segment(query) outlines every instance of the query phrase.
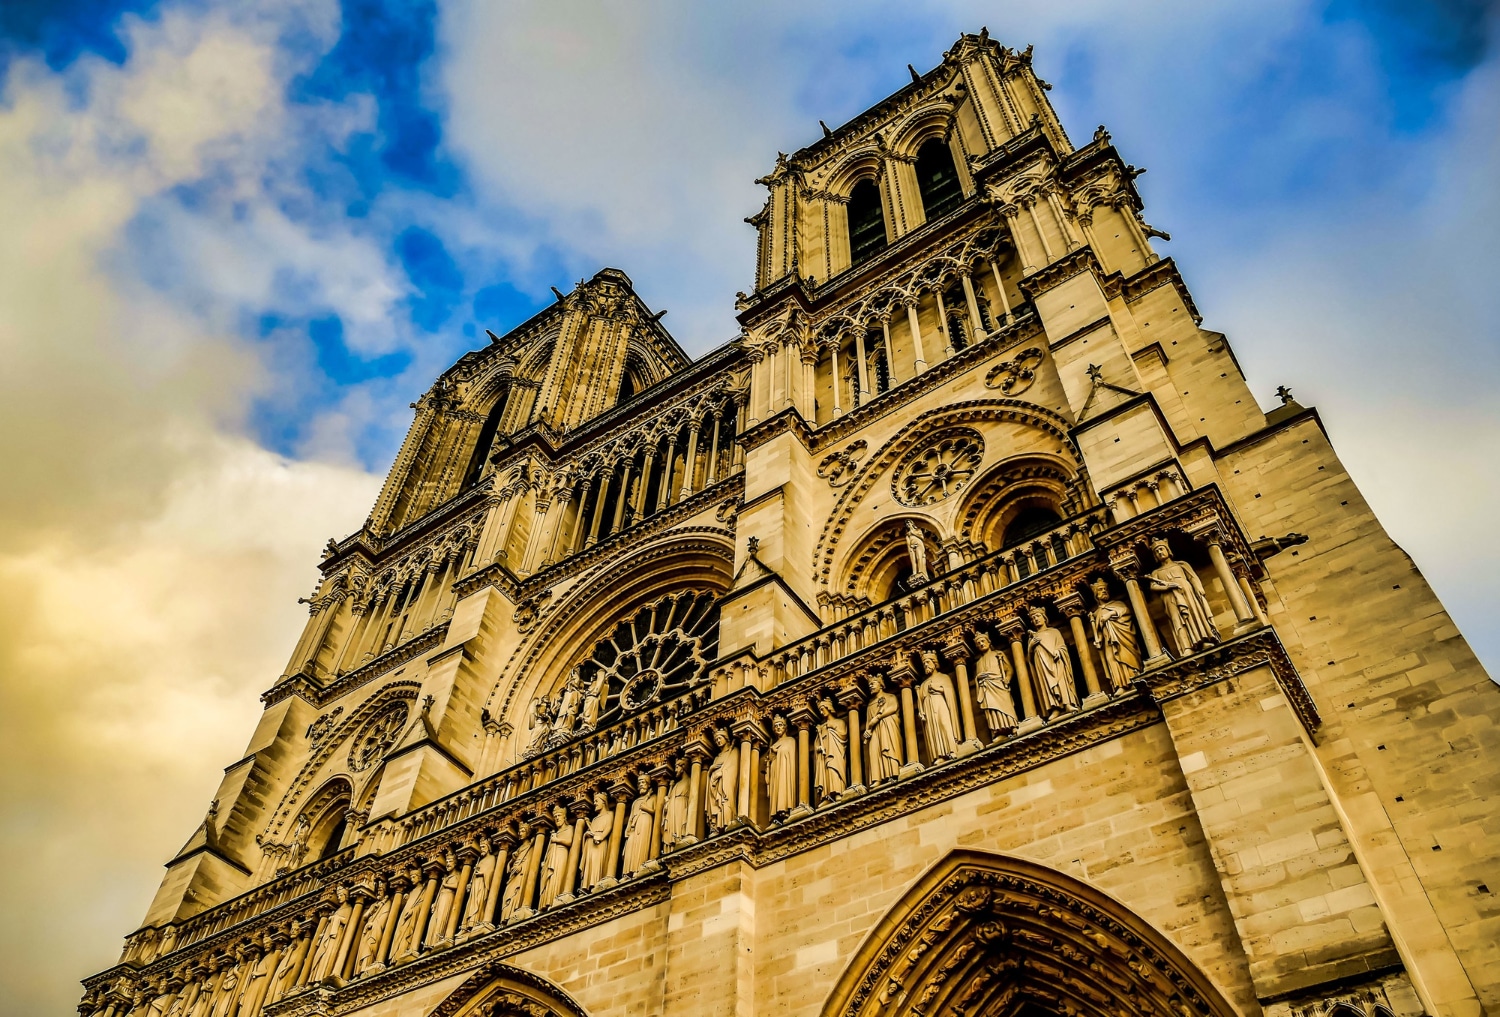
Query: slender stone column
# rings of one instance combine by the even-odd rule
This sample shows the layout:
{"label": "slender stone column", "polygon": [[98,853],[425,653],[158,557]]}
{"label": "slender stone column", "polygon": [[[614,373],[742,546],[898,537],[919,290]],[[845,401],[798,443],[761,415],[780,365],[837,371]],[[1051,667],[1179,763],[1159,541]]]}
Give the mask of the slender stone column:
{"label": "slender stone column", "polygon": [[1060,232],[1064,238],[1069,251],[1076,249],[1080,243],[1065,212],[1056,188],[1052,187],[1047,190],[1047,198]]}
{"label": "slender stone column", "polygon": [[810,710],[805,707],[800,707],[790,713],[788,720],[797,728],[797,805],[790,811],[789,818],[798,818],[812,813],[811,798],[811,757],[810,730],[814,719]]}
{"label": "slender stone column", "polygon": [[425,943],[430,920],[433,901],[444,870],[442,863],[435,860],[428,862],[423,871],[427,878],[422,890],[415,933],[412,943],[412,954],[415,955],[419,950],[420,945]]}
{"label": "slender stone column", "polygon": [[1048,241],[1036,211],[1036,203],[1034,197],[1028,196],[1023,203],[1035,228],[1048,264],[1055,260],[1055,255]]}
{"label": "slender stone column", "polygon": [[883,340],[883,354],[885,359],[890,387],[894,387],[898,383],[895,374],[895,364],[890,329],[890,316],[883,316],[881,321]]}
{"label": "slender stone column", "polygon": [[965,272],[960,276],[975,342],[988,334],[983,328],[982,319],[980,314],[976,295],[970,273]]}
{"label": "slender stone column", "polygon": [[582,845],[588,820],[587,806],[575,806],[578,814],[574,818],[573,836],[566,862],[567,868],[565,872],[563,885],[554,905],[566,903],[574,899],[577,883]]}
{"label": "slender stone column", "polygon": [[618,881],[622,842],[628,801],[630,796],[630,784],[622,780],[609,789],[613,812],[613,822],[609,838],[605,875],[600,885],[605,887],[613,885]]}
{"label": "slender stone column", "polygon": [[914,369],[916,374],[924,373],[928,366],[923,347],[916,300],[906,302],[906,309],[914,347]]}
{"label": "slender stone column", "polygon": [[857,688],[850,686],[839,689],[837,697],[839,703],[847,712],[848,787],[845,792],[845,797],[862,793],[865,789],[863,781],[863,743],[860,730],[861,718],[860,713],[863,703],[863,698]]}
{"label": "slender stone column", "polygon": [[855,400],[856,406],[863,406],[869,399],[871,395],[865,338],[867,330],[866,325],[860,324],[857,328],[855,336],[855,346],[857,363],[859,391]]}
{"label": "slender stone column", "polygon": [[842,415],[840,366],[839,361],[839,344],[836,338],[829,348],[830,352],[832,405],[832,417],[838,417]]}
{"label": "slender stone column", "polygon": [[1102,691],[1100,682],[1083,619],[1085,608],[1079,595],[1075,592],[1057,598],[1056,602],[1058,607],[1068,619],[1088,694],[1082,706],[1088,708],[1106,701],[1109,696]]}
{"label": "slender stone column", "polygon": [[496,835],[494,839],[497,845],[496,862],[480,915],[480,921],[475,927],[474,936],[494,929],[496,907],[500,898],[501,886],[505,877],[514,835],[506,831]]}
{"label": "slender stone column", "polygon": [[1248,577],[1239,574],[1238,582],[1249,606],[1254,613],[1257,620],[1261,626],[1269,625],[1269,622]]}
{"label": "slender stone column", "polygon": [[1019,228],[1019,217],[1020,209],[1015,203],[1001,206],[1000,211],[1007,222],[1011,238],[1015,245],[1016,251],[1022,263],[1022,275],[1028,275],[1037,271],[1037,267],[1030,256],[1030,246],[1024,239]]}
{"label": "slender stone column", "polygon": [[658,767],[652,775],[655,803],[654,819],[652,824],[651,839],[648,851],[648,867],[660,857],[662,844],[662,832],[666,817],[667,783],[670,778],[670,773],[664,765]]}
{"label": "slender stone column", "polygon": [[310,976],[313,957],[312,945],[319,941],[329,919],[331,908],[325,905],[319,908],[317,920],[314,930],[302,951],[302,955],[299,961],[299,969],[294,985],[297,989],[306,985]]}
{"label": "slender stone column", "polygon": [[1151,618],[1138,580],[1139,564],[1133,554],[1128,557],[1111,560],[1111,568],[1124,582],[1128,600],[1147,654],[1142,667],[1149,669],[1170,663],[1171,657],[1165,653],[1155,626]]}
{"label": "slender stone column", "polygon": [[994,278],[1002,310],[999,323],[1001,325],[1005,324],[1011,316],[1011,307],[1000,270],[997,261],[992,259],[989,264]]}
{"label": "slender stone column", "polygon": [[697,453],[700,427],[698,421],[692,421],[689,427],[689,440],[680,492],[676,500],[680,501],[693,493],[695,489]]}
{"label": "slender stone column", "polygon": [[953,636],[943,647],[945,654],[953,661],[955,669],[955,683],[959,701],[960,717],[962,728],[962,738],[957,754],[964,756],[979,750],[983,746],[977,734],[974,714],[970,681],[967,666],[970,655],[969,647],[961,632],[955,632]]}
{"label": "slender stone column", "polygon": [[1196,535],[1206,546],[1216,574],[1229,600],[1237,621],[1235,635],[1258,627],[1259,622],[1251,609],[1227,560],[1222,547],[1223,534],[1216,524]]}
{"label": "slender stone column", "polygon": [[1017,727],[1018,734],[1038,729],[1043,723],[1038,711],[1023,641],[1026,629],[1017,617],[999,624],[998,628],[1003,637],[1008,640],[1015,674],[1015,684],[1020,693],[1025,716]]}
{"label": "slender stone column", "polygon": [[536,913],[533,905],[537,896],[537,884],[541,863],[547,847],[547,841],[551,826],[550,816],[543,815],[536,818],[533,822],[535,829],[532,842],[532,846],[523,875],[524,880],[521,898],[517,907],[510,917],[514,920],[530,917]]}
{"label": "slender stone column", "polygon": [[708,464],[705,481],[705,487],[711,487],[716,483],[721,446],[720,434],[721,430],[721,411],[717,409],[712,412],[713,425]]}
{"label": "slender stone column", "polygon": [[645,451],[633,507],[638,520],[646,514],[646,508],[645,504],[650,480],[655,468],[656,450],[655,445],[650,445]]}
{"label": "slender stone column", "polygon": [[948,320],[945,301],[940,287],[934,290],[939,326],[939,332],[945,339],[944,355],[945,359],[954,355],[958,350],[951,331],[951,324]]}
{"label": "slender stone column", "polygon": [[582,549],[583,527],[590,489],[594,482],[594,477],[590,476],[579,481],[575,486],[575,491],[577,495],[577,509],[567,550],[568,554],[575,553]]}
{"label": "slender stone column", "polygon": [[631,461],[626,459],[617,468],[620,480],[618,493],[612,519],[611,533],[618,533],[621,529],[629,492],[631,468]]}
{"label": "slender stone column", "polygon": [[476,848],[470,845],[463,845],[457,853],[461,866],[459,878],[454,897],[442,936],[442,942],[450,944],[454,942],[465,907],[465,898],[471,882],[474,867],[478,853]]}
{"label": "slender stone column", "polygon": [[600,470],[593,475],[591,485],[593,493],[593,510],[587,542],[587,546],[594,546],[598,541],[603,519],[607,509],[606,501],[607,493],[607,476]]}
{"label": "slender stone column", "polygon": [[707,749],[699,743],[689,747],[690,763],[688,811],[690,819],[688,838],[683,839],[688,843],[695,843],[703,839],[704,810],[702,804],[702,762]]}
{"label": "slender stone column", "polygon": [[353,946],[357,941],[369,894],[365,888],[356,886],[349,892],[353,902],[350,917],[341,936],[332,972],[340,981],[350,977],[350,968],[354,962],[356,951]]}
{"label": "slender stone column", "polygon": [[891,681],[899,686],[899,703],[903,735],[904,763],[898,774],[904,778],[922,770],[917,739],[916,714],[913,689],[915,676],[909,665],[903,664],[891,672]]}

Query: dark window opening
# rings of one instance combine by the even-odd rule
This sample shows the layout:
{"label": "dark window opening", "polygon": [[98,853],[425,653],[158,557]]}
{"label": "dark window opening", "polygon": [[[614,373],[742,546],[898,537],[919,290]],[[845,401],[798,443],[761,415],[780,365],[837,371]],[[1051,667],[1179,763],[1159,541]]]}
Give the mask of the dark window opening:
{"label": "dark window opening", "polygon": [[886,246],[886,235],[881,198],[878,186],[873,180],[865,179],[856,184],[850,195],[848,209],[850,237],[851,263],[856,266],[869,259]]}
{"label": "dark window opening", "polygon": [[347,820],[344,815],[340,815],[320,853],[319,860],[329,858],[338,852],[347,827]]}
{"label": "dark window opening", "polygon": [[621,404],[634,396],[636,390],[635,380],[630,372],[626,370],[621,380],[616,402]]}
{"label": "dark window opening", "polygon": [[916,176],[927,220],[931,221],[941,217],[959,206],[964,199],[949,145],[941,140],[934,138],[923,144],[918,152],[916,164]]}
{"label": "dark window opening", "polygon": [[508,392],[502,392],[483,424],[463,480],[462,488],[467,489],[479,480],[499,425],[507,399]]}
{"label": "dark window opening", "polygon": [[1003,538],[1003,546],[1009,547],[1046,532],[1059,524],[1063,520],[1055,510],[1042,506],[1030,506],[1022,509],[1006,526]]}

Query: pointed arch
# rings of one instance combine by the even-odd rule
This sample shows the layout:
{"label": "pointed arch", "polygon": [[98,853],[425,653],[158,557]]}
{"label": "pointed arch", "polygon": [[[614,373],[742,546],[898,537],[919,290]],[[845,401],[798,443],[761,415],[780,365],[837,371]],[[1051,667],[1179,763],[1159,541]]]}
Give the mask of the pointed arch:
{"label": "pointed arch", "polygon": [[560,988],[546,979],[508,964],[493,962],[482,967],[467,979],[432,1011],[430,1017],[588,1017],[587,1012]]}
{"label": "pointed arch", "polygon": [[822,1017],[914,1017],[921,1014],[962,1013],[970,1017],[1011,1017],[1023,1013],[1147,1017],[1236,1017],[1236,1011],[1207,975],[1163,934],[1118,901],[1086,883],[1051,868],[1011,856],[974,851],[954,851],[927,872],[871,931],[834,987],[822,1011]]}

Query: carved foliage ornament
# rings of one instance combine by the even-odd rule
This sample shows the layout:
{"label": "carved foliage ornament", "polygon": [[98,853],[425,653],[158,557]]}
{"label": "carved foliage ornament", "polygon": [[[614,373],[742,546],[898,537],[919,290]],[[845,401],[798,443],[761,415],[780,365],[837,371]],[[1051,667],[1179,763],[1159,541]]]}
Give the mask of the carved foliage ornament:
{"label": "carved foliage ornament", "polygon": [[351,772],[361,772],[369,769],[381,760],[399,737],[405,726],[409,712],[407,702],[397,702],[377,714],[355,738],[350,750],[348,762]]}
{"label": "carved foliage ornament", "polygon": [[999,390],[1008,395],[1015,395],[1028,389],[1035,379],[1035,368],[1043,361],[1043,352],[1038,348],[1032,347],[1022,351],[1014,358],[995,366],[986,374],[985,383],[987,387]]}
{"label": "carved foliage ornament", "polygon": [[913,507],[928,506],[945,499],[966,487],[979,470],[984,457],[984,441],[977,431],[963,429],[940,433],[922,446],[897,469],[892,481],[895,498],[902,504]]}

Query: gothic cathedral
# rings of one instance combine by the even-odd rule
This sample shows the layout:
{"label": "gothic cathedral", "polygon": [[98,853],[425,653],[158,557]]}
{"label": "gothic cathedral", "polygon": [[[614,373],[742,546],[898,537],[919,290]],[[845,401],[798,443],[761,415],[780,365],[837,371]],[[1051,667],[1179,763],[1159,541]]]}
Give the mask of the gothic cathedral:
{"label": "gothic cathedral", "polygon": [[1398,1017],[1500,1014],[1500,695],[1410,559],[1387,536],[1335,455],[1316,411],[1290,399],[1266,414],[1248,390],[1226,336],[1206,329],[1176,264],[1155,254],[1129,167],[1103,128],[1076,147],[1056,117],[1030,58],[981,34],[961,37],[936,68],[769,170],[752,292],[738,297],[739,336],[698,360],[689,359],[620,270],[606,269],[447,370],[415,406],[415,419],[366,524],[326,547],[307,625],[246,749],[178,855],[117,965],[85,980],[86,1017],[786,1015],[790,1017]]}

